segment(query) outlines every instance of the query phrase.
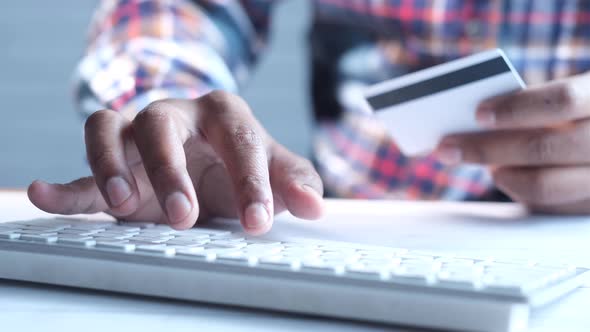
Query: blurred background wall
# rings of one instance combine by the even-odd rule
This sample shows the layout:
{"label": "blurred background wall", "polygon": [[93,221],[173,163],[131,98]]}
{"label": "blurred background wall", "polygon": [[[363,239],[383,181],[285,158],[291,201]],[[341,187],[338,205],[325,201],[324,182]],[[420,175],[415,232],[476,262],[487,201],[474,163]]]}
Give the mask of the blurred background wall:
{"label": "blurred background wall", "polygon": [[[84,160],[84,148],[82,134],[82,121],[73,110],[70,81],[75,64],[82,54],[87,26],[97,1],[83,0],[60,0],[48,1],[28,0],[8,1],[0,1],[0,187],[25,187],[32,179],[41,178],[52,182],[65,181],[90,174]],[[273,32],[270,52],[264,58],[252,82],[243,92],[243,96],[247,99],[260,120],[275,138],[297,153],[309,156],[310,132],[310,110],[308,105],[307,72],[305,33],[309,15],[306,1],[290,0],[277,7],[273,22]]]}

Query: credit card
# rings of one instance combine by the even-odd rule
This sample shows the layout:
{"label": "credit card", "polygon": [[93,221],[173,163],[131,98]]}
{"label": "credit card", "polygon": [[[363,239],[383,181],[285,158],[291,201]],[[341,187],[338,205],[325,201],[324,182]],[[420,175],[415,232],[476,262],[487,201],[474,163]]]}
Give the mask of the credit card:
{"label": "credit card", "polygon": [[377,118],[388,130],[402,152],[407,155],[418,155],[433,151],[443,136],[454,133],[471,132],[486,130],[476,123],[475,115],[477,106],[481,101],[496,96],[511,93],[525,88],[525,84],[502,50],[494,49],[421,70],[371,86],[365,92],[365,99]]}

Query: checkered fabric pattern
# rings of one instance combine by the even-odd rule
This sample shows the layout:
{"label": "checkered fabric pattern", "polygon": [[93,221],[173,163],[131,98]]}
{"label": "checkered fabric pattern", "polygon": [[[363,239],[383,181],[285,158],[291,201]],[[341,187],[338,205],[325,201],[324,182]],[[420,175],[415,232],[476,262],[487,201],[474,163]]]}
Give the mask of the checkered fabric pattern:
{"label": "checkered fabric pattern", "polygon": [[[317,122],[314,144],[315,159],[328,191],[338,197],[460,200],[489,198],[493,185],[488,169],[478,165],[443,166],[433,155],[411,158],[402,155],[381,126],[362,109],[360,100],[363,87],[384,80],[486,49],[502,47],[528,84],[536,84],[584,72],[590,69],[590,0],[313,0],[312,4],[314,13],[310,34],[310,54],[313,72],[312,93]],[[101,108],[135,112],[152,101],[164,98],[195,98],[213,89],[223,89],[239,93],[266,47],[272,9],[279,0],[105,0],[100,3],[92,23],[88,49],[77,70],[76,93],[81,112],[86,116]],[[452,113],[452,104],[441,110]]]}

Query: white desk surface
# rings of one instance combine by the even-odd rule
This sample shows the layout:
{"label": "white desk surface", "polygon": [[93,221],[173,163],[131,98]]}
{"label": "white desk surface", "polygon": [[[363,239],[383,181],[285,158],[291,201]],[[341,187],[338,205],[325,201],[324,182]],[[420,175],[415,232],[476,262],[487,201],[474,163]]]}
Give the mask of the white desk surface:
{"label": "white desk surface", "polygon": [[[530,217],[521,207],[511,204],[338,201],[327,201],[327,214],[323,220],[311,222],[297,220],[287,215],[278,216],[270,236],[276,238],[307,237],[334,240],[345,240],[420,249],[493,254],[497,256],[512,256],[563,260],[582,266],[590,267],[590,217]],[[0,322],[2,331],[30,331],[37,330],[66,332],[83,330],[87,332],[131,329],[145,332],[154,331],[224,331],[232,330],[253,331],[409,331],[391,327],[234,308],[113,294],[5,281],[0,281]],[[530,332],[574,331],[590,331],[590,284],[549,307],[533,313]],[[31,206],[23,191],[0,191],[0,221],[27,219],[47,215]],[[212,224],[239,230],[235,223],[218,222]],[[106,218],[98,214],[95,218]]]}

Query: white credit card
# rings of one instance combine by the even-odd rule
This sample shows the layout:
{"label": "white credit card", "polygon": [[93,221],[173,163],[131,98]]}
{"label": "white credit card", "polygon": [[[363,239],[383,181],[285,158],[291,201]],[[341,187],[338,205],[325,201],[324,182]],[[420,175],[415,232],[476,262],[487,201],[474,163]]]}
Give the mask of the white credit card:
{"label": "white credit card", "polygon": [[475,115],[478,104],[488,98],[517,91],[525,88],[525,84],[502,51],[496,48],[495,50],[487,51],[415,72],[371,86],[365,92],[365,99],[377,118],[389,131],[396,143],[404,154],[411,155],[426,153],[433,150],[443,136],[453,133],[481,131],[485,129],[476,123]]}

